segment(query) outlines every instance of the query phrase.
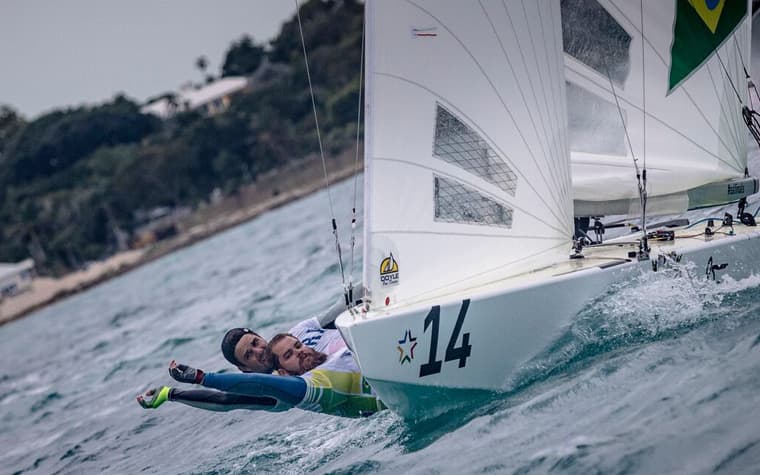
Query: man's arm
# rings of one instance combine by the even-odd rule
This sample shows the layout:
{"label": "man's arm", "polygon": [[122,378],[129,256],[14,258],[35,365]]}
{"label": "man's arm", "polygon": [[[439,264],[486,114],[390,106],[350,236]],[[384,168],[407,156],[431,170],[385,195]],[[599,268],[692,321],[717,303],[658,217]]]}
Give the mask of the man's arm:
{"label": "man's arm", "polygon": [[295,376],[278,376],[269,374],[249,373],[206,373],[199,369],[194,368],[171,361],[169,369],[169,373],[171,377],[180,382],[194,384],[200,384],[206,387],[245,396],[264,397],[273,398],[284,403],[294,406],[302,401],[306,393],[307,384],[302,378]]}
{"label": "man's arm", "polygon": [[[357,417],[369,415],[386,407],[371,392],[368,384],[365,388],[359,372],[353,372],[322,370],[315,370],[302,376],[282,376],[252,373],[205,373],[201,370],[172,362],[169,371],[171,376],[180,382],[200,384],[206,387],[236,395],[273,398],[281,404],[297,407],[306,410],[350,417]],[[351,359],[350,352],[346,351],[346,358]]]}
{"label": "man's arm", "polygon": [[206,373],[200,384],[206,387],[226,392],[247,396],[261,396],[270,397],[290,405],[294,406],[302,401],[306,393],[307,383],[299,376],[284,376],[254,373]]}
{"label": "man's arm", "polygon": [[291,409],[291,405],[280,403],[276,398],[253,396],[248,396],[212,390],[198,389],[187,390],[165,386],[161,388],[152,389],[137,397],[138,403],[145,409],[155,409],[167,401],[178,402],[189,406],[216,412],[225,412],[237,409],[256,410],[264,410],[272,412],[279,412]]}

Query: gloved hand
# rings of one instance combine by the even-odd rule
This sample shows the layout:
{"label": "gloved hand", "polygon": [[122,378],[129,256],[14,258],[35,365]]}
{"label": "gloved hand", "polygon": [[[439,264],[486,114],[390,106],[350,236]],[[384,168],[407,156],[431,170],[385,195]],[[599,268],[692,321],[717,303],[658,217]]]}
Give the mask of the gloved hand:
{"label": "gloved hand", "polygon": [[169,367],[169,373],[172,378],[179,382],[194,384],[201,384],[205,374],[202,370],[198,369],[182,364],[177,364],[176,361],[172,360]]}
{"label": "gloved hand", "polygon": [[171,388],[167,386],[160,388],[153,388],[147,391],[143,394],[136,397],[137,401],[140,405],[142,407],[146,409],[155,409],[168,400]]}

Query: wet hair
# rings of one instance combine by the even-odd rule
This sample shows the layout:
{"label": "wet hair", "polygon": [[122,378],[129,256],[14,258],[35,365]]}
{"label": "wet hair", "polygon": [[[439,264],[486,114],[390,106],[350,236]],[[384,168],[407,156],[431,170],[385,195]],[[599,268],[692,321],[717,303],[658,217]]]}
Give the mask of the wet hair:
{"label": "wet hair", "polygon": [[235,347],[242,337],[247,334],[252,334],[261,338],[257,333],[247,328],[232,328],[224,335],[221,345],[221,351],[226,360],[237,367],[244,366],[243,364],[239,362],[235,356]]}

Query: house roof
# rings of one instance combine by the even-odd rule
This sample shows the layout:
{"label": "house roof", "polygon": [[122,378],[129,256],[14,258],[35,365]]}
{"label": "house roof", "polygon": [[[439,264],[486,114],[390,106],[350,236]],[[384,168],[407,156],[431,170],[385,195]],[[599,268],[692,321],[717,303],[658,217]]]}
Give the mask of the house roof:
{"label": "house roof", "polygon": [[[200,107],[213,101],[244,89],[248,84],[248,79],[244,77],[232,76],[234,77],[225,77],[196,89],[194,88],[182,89],[177,92],[174,101],[179,110],[191,110]],[[158,100],[145,105],[141,108],[141,112],[154,114],[164,118],[172,115],[175,111],[170,110],[170,101],[166,98],[162,98]]]}
{"label": "house roof", "polygon": [[198,107],[230,94],[238,91],[246,87],[248,80],[244,77],[226,77],[197,89],[180,92],[180,100],[189,101],[190,109]]}

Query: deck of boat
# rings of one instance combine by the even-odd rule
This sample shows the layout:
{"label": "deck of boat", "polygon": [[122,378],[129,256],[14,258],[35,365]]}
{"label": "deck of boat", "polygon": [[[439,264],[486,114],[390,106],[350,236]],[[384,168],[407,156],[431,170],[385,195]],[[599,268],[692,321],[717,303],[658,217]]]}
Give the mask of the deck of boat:
{"label": "deck of boat", "polygon": [[712,243],[719,246],[729,240],[740,240],[760,236],[760,227],[747,226],[739,222],[734,222],[732,226],[722,226],[718,220],[711,228],[713,234],[709,235],[705,232],[709,223],[700,221],[690,225],[675,227],[657,227],[649,229],[650,233],[658,230],[674,232],[673,240],[649,239],[650,259],[641,263],[637,256],[641,231],[604,241],[603,245],[594,245],[583,248],[582,252],[583,258],[569,258],[573,251],[568,247],[567,258],[550,265],[520,273],[497,278],[487,283],[482,282],[453,291],[428,294],[402,304],[378,308],[374,307],[365,317],[380,317],[388,315],[401,307],[407,310],[473,297],[499,293],[509,290],[533,286],[557,277],[595,269],[606,269],[619,266],[645,265],[651,268],[662,263],[663,256],[668,256],[674,260],[680,260],[680,255]]}

